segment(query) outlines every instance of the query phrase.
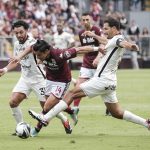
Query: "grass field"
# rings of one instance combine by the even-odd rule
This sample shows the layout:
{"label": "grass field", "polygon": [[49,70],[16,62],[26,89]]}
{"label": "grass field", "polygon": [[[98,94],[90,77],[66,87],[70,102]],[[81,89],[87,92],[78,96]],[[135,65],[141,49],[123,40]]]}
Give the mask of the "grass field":
{"label": "grass field", "polygon": [[[1,78],[0,79],[0,102],[1,100],[0,109],[0,150],[150,150],[150,132],[144,127],[127,122],[118,120],[111,117],[105,116],[105,107],[100,97],[95,98],[90,100],[86,98],[82,101],[79,114],[79,121],[77,125],[73,129],[73,133],[70,135],[66,135],[64,130],[59,120],[58,119],[54,119],[47,128],[43,128],[41,132],[38,137],[25,139],[24,140],[17,137],[10,136],[12,132],[14,132],[15,125],[15,121],[11,115],[11,111],[8,105],[9,97],[12,89],[18,79],[20,74],[12,72],[14,73],[9,73]],[[127,109],[145,118],[150,117],[150,70],[140,70],[136,71],[132,70],[118,70],[118,82],[117,95],[122,107]],[[28,114],[28,109],[31,108],[36,111],[40,111],[41,110],[35,96],[32,93],[28,100],[24,101],[21,106],[24,116],[24,120],[32,125],[35,125],[36,121],[31,118]],[[74,71],[72,76],[77,77],[78,72]]]}

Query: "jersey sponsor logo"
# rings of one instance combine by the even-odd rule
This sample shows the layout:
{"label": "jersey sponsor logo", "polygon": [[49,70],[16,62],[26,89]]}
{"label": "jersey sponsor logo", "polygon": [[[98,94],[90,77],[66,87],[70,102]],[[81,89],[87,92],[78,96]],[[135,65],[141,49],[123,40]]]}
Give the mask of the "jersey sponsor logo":
{"label": "jersey sponsor logo", "polygon": [[25,55],[22,59],[22,60],[26,60],[30,58],[29,57],[28,54],[26,57]]}
{"label": "jersey sponsor logo", "polygon": [[25,70],[29,70],[31,67],[31,65],[27,66],[25,65],[21,65],[22,69]]}
{"label": "jersey sponsor logo", "polygon": [[85,37],[87,38],[83,38],[83,42],[84,44],[89,43],[91,43],[95,41],[93,37]]}
{"label": "jersey sponsor logo", "polygon": [[113,92],[116,88],[116,86],[114,85],[110,85],[107,87],[105,87],[105,90],[113,90]]}
{"label": "jersey sponsor logo", "polygon": [[56,62],[55,59],[51,59],[51,62],[45,61],[42,62],[46,65],[47,69],[48,68],[51,70],[59,70],[59,67]]}

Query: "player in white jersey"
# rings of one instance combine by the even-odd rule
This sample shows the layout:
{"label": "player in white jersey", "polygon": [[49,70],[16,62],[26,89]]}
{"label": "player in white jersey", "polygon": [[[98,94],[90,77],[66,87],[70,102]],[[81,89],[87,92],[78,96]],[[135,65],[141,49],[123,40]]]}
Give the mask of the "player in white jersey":
{"label": "player in white jersey", "polygon": [[53,37],[54,41],[54,47],[57,48],[64,49],[68,48],[73,47],[75,43],[74,37],[75,36],[67,32],[63,31],[64,25],[64,21],[58,21],[57,26],[57,32],[55,33]]}
{"label": "player in white jersey", "polygon": [[[43,68],[40,68],[37,64],[37,60],[33,53],[29,53],[22,58],[19,63],[21,64],[21,76],[13,90],[12,93],[9,104],[12,110],[12,112],[17,124],[23,121],[22,113],[20,108],[19,107],[20,103],[25,99],[28,97],[32,90],[34,92],[39,100],[42,107],[44,106],[45,100],[45,88],[46,84],[45,79],[44,72]],[[14,50],[15,56],[20,57],[20,59],[26,49],[30,49],[30,48],[36,41],[33,37],[28,35],[28,31],[27,33],[29,27],[27,23],[23,21],[19,20],[13,24],[12,28],[18,40],[15,42],[14,46]],[[11,61],[5,68],[1,69],[0,70],[0,76],[4,75],[7,71],[9,71],[18,66],[18,63],[14,61]],[[64,118],[60,113],[59,116],[62,121],[63,122],[66,117]]]}
{"label": "player in white jersey", "polygon": [[101,43],[105,44],[106,54],[101,60],[98,65],[96,72],[93,78],[92,78],[88,81],[81,84],[80,87],[76,87],[65,95],[64,100],[61,101],[56,105],[46,114],[44,116],[37,113],[31,110],[29,110],[30,115],[34,118],[41,121],[45,126],[49,124],[48,123],[56,114],[65,109],[70,105],[75,98],[88,96],[89,97],[94,97],[100,95],[102,98],[107,108],[112,115],[114,117],[118,119],[122,119],[144,126],[149,129],[150,129],[150,121],[149,119],[147,120],[132,113],[126,110],[122,110],[122,109],[119,104],[116,95],[116,90],[115,92],[117,82],[116,73],[118,67],[118,63],[119,63],[124,50],[124,48],[135,50],[139,50],[137,45],[136,45],[132,43],[128,42],[121,36],[119,31],[120,27],[119,21],[116,20],[112,18],[108,18],[108,19],[104,21],[104,25],[103,30],[105,35],[107,35],[107,38],[103,38],[93,34],[92,32],[87,31],[86,35],[93,36],[98,39]]}

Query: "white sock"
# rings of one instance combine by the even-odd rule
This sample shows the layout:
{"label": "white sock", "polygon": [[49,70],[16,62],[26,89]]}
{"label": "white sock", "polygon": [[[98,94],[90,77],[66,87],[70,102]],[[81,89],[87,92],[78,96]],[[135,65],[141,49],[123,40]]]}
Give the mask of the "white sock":
{"label": "white sock", "polygon": [[49,112],[44,115],[44,118],[48,121],[49,121],[53,118],[59,113],[64,110],[68,107],[67,103],[64,101],[62,100],[52,108]]}
{"label": "white sock", "polygon": [[62,122],[66,122],[68,120],[66,116],[61,112],[59,114],[58,113],[56,117],[60,119]]}
{"label": "white sock", "polygon": [[23,122],[23,118],[21,110],[19,107],[13,107],[15,108],[11,108],[12,112],[12,116],[13,115],[15,119],[17,124],[21,122]]}
{"label": "white sock", "polygon": [[124,111],[123,118],[125,120],[138,124],[143,126],[148,127],[148,125],[146,121],[146,119],[140,117],[128,111]]}

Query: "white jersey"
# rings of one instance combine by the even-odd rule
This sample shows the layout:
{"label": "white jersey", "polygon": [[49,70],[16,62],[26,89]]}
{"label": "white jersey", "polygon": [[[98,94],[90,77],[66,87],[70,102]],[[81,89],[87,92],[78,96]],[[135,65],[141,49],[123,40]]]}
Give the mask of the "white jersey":
{"label": "white jersey", "polygon": [[124,48],[119,47],[116,42],[117,42],[118,39],[123,39],[125,38],[121,35],[117,35],[113,37],[113,38],[109,40],[105,47],[106,51],[106,53],[100,61],[97,68],[96,72],[94,76],[97,77],[99,77],[115,81],[117,80],[116,76],[116,72],[118,68],[118,65],[121,60],[121,58],[124,52]]}
{"label": "white jersey", "polygon": [[[41,72],[37,66],[36,63],[33,53],[30,53],[24,57],[20,62],[21,66],[21,76],[24,80],[25,81],[31,83],[36,83],[41,81],[42,79],[43,81],[43,76]],[[14,45],[14,49],[15,53],[13,54],[17,55],[23,51],[28,47],[29,47],[35,43],[36,41],[32,36],[28,36],[27,40],[24,42],[26,43],[20,44],[19,41],[16,41]],[[44,70],[41,67],[42,71]]]}
{"label": "white jersey", "polygon": [[60,35],[57,33],[54,34],[54,42],[55,46],[53,47],[57,48],[64,49],[68,48],[69,44],[73,43],[74,41],[75,43],[74,36],[72,34],[65,32],[64,32]]}

